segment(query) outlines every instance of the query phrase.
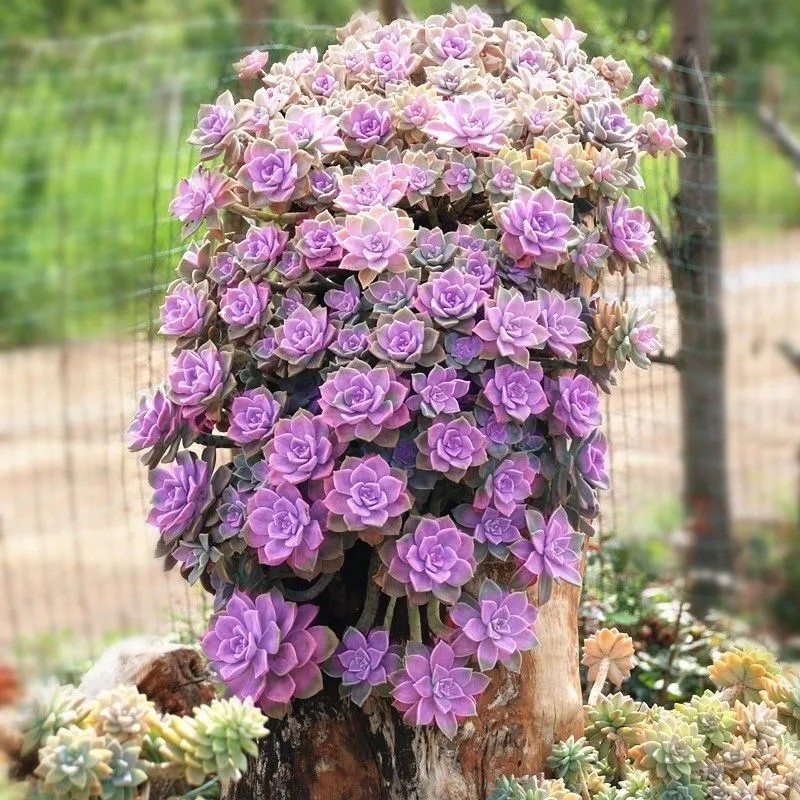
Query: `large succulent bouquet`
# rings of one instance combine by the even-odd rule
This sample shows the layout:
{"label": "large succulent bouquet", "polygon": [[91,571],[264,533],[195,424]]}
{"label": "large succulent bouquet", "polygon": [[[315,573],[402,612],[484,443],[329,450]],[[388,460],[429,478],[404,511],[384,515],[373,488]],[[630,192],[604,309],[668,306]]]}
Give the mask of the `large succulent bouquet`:
{"label": "large succulent bouquet", "polygon": [[372,693],[389,693],[409,724],[435,724],[452,737],[459,720],[472,714],[496,664],[518,671],[522,653],[535,645],[536,609],[527,590],[537,584],[539,604],[547,600],[553,581],[581,582],[581,547],[597,511],[597,491],[608,484],[598,394],[629,361],[642,368],[660,347],[650,314],[593,295],[601,271],[632,272],[646,265],[655,241],[645,211],[630,204],[624,191],[641,187],[640,159],[679,152],[682,142],[674,127],[651,113],[659,94],[647,79],[628,93],[631,72],[623,60],[587,57],[580,45],[585,36],[567,20],[544,20],[544,38],[516,21],[497,27],[480,9],[456,7],[447,15],[381,25],[374,15],[357,14],[321,57],[312,48],[267,68],[267,54],[255,51],[237,64],[240,78],[261,83],[253,98],[235,101],[229,90],[201,109],[189,141],[199,147],[201,164],[180,185],[170,208],[188,236],[204,226],[203,236],[188,245],[161,310],[161,331],[177,341],[166,382],[143,400],[129,430],[131,448],[143,452],[154,491],[149,520],[159,531],[157,554],[215,595],[215,612],[202,646],[231,693],[253,698],[268,715],[283,715],[294,698],[308,698],[322,688],[322,671],[340,679],[343,692],[360,704]]}

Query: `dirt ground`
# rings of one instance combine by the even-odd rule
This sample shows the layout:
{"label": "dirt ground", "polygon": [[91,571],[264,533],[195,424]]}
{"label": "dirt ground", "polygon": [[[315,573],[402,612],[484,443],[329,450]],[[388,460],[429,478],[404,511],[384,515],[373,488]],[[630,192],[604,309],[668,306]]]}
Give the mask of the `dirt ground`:
{"label": "dirt ground", "polygon": [[[114,340],[0,353],[0,372],[5,378],[0,427],[0,661],[21,639],[28,642],[58,630],[69,631],[75,642],[95,642],[110,632],[169,631],[181,617],[201,624],[195,600],[176,575],[165,575],[151,555],[156,535],[144,522],[149,489],[144,468],[124,448],[122,433],[139,394],[165,374],[166,347],[140,338],[123,337]],[[786,517],[795,503],[798,480],[800,372],[792,369],[776,345],[783,340],[800,349],[800,231],[788,235],[730,240],[725,251],[725,304],[729,334],[728,398],[729,462],[735,518],[741,522]],[[676,514],[681,482],[678,376],[672,367],[656,366],[646,373],[628,367],[619,388],[606,404],[606,428],[611,442],[613,487],[604,502],[603,526],[630,535],[653,533],[679,524]],[[668,353],[676,348],[675,307],[663,267],[656,267],[626,287],[631,299],[656,308]]]}

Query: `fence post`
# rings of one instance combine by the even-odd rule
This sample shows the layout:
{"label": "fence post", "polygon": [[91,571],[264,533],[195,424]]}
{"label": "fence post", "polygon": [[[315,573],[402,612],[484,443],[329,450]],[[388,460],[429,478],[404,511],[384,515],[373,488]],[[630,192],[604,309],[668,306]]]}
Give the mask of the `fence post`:
{"label": "fence post", "polygon": [[[269,18],[269,13],[273,0],[238,0],[239,16],[240,44],[245,52],[255,49],[263,48],[264,44],[266,23]],[[241,96],[252,96],[258,83],[255,79],[239,80]]]}
{"label": "fence post", "polygon": [[380,15],[386,23],[390,23],[400,18],[403,14],[404,9],[401,0],[379,0],[378,6]]}
{"label": "fence post", "polygon": [[716,151],[712,116],[706,81],[709,64],[709,0],[673,0],[674,113],[682,136],[687,140],[686,157],[679,165],[679,188],[674,207],[674,236],[669,264],[678,307],[681,342],[681,392],[685,470],[685,502],[691,525],[690,572],[690,595],[694,612],[701,615],[711,607],[724,604],[723,590],[731,578],[733,560],[727,463],[726,426],[725,337]]}

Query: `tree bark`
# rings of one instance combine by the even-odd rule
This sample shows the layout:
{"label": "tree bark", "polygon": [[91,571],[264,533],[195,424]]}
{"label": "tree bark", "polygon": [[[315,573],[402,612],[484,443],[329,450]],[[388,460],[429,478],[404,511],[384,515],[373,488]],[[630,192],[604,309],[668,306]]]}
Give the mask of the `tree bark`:
{"label": "tree bark", "polygon": [[671,250],[670,267],[679,313],[681,341],[681,389],[685,475],[685,505],[690,518],[692,539],[689,568],[692,610],[699,615],[724,602],[726,581],[730,578],[733,564],[730,530],[730,506],[727,475],[725,355],[716,144],[706,78],[709,67],[709,0],[673,0],[673,55],[675,63],[674,113],[682,136],[687,140],[686,155],[679,167],[679,191],[675,204],[675,232]]}
{"label": "tree bark", "polygon": [[385,698],[369,699],[362,710],[350,701],[341,701],[332,682],[319,696],[297,704],[287,719],[269,724],[271,735],[261,741],[259,756],[240,783],[228,788],[225,800],[438,800],[484,800],[498,775],[531,773],[543,770],[554,742],[581,733],[583,722],[578,657],[577,611],[581,590],[565,583],[555,587],[551,600],[541,608],[537,625],[539,647],[524,656],[521,674],[515,675],[500,667],[491,673],[492,683],[479,702],[477,717],[464,721],[452,743],[434,729],[408,727]]}

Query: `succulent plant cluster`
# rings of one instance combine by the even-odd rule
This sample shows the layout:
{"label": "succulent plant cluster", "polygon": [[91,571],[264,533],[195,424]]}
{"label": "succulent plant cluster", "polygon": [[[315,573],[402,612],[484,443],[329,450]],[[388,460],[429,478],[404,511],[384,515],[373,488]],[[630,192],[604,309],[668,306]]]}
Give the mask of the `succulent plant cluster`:
{"label": "succulent plant cluster", "polygon": [[37,763],[33,776],[26,787],[27,797],[72,800],[134,800],[148,795],[148,783],[158,778],[180,779],[190,786],[198,786],[213,777],[223,784],[239,780],[246,768],[246,756],[256,753],[256,740],[267,734],[264,715],[250,702],[237,699],[217,700],[196,708],[192,716],[160,715],[150,701],[132,686],[121,686],[101,693],[92,701],[85,700],[73,687],[50,683],[30,696],[21,706],[19,722],[23,756],[35,755]]}
{"label": "succulent plant cluster", "polygon": [[[360,704],[372,693],[388,693],[409,724],[435,724],[452,737],[460,720],[473,714],[495,664],[518,670],[522,653],[535,645],[536,610],[526,592],[536,583],[541,604],[556,580],[580,584],[580,551],[598,510],[597,491],[609,485],[597,390],[608,390],[628,361],[644,368],[660,345],[649,315],[594,295],[601,271],[637,271],[648,263],[655,239],[644,209],[632,206],[624,192],[641,187],[640,160],[679,152],[683,143],[674,127],[652,115],[659,93],[647,79],[630,91],[631,71],[622,60],[586,57],[582,33],[568,20],[545,19],[543,36],[514,21],[497,27],[482,10],[456,6],[448,14],[381,25],[374,15],[356,14],[324,54],[302,50],[267,68],[267,54],[254,51],[237,65],[240,77],[260,83],[253,97],[236,100],[228,90],[200,110],[191,138],[203,162],[180,185],[170,209],[188,234],[203,232],[185,251],[161,310],[161,332],[176,340],[167,380],[145,398],[129,428],[130,448],[143,453],[154,492],[149,520],[158,530],[157,554],[215,595],[215,613],[203,645],[208,658],[231,692],[276,717],[322,688],[322,671],[341,679],[342,692]],[[501,585],[492,566],[506,560],[515,565],[510,583]],[[229,463],[217,463],[216,451],[233,452]]]}
{"label": "succulent plant cluster", "polygon": [[[553,782],[542,779],[501,778],[488,800],[554,800],[565,796],[591,798],[595,800],[800,800],[800,742],[797,737],[797,703],[784,698],[797,696],[798,676],[790,669],[779,666],[769,653],[747,646],[723,653],[708,670],[718,691],[708,691],[670,709],[642,704],[620,693],[604,695],[585,707],[585,731],[582,739],[571,738],[554,746],[548,765],[560,785],[543,792],[540,787]],[[563,788],[575,794],[563,795]]]}

